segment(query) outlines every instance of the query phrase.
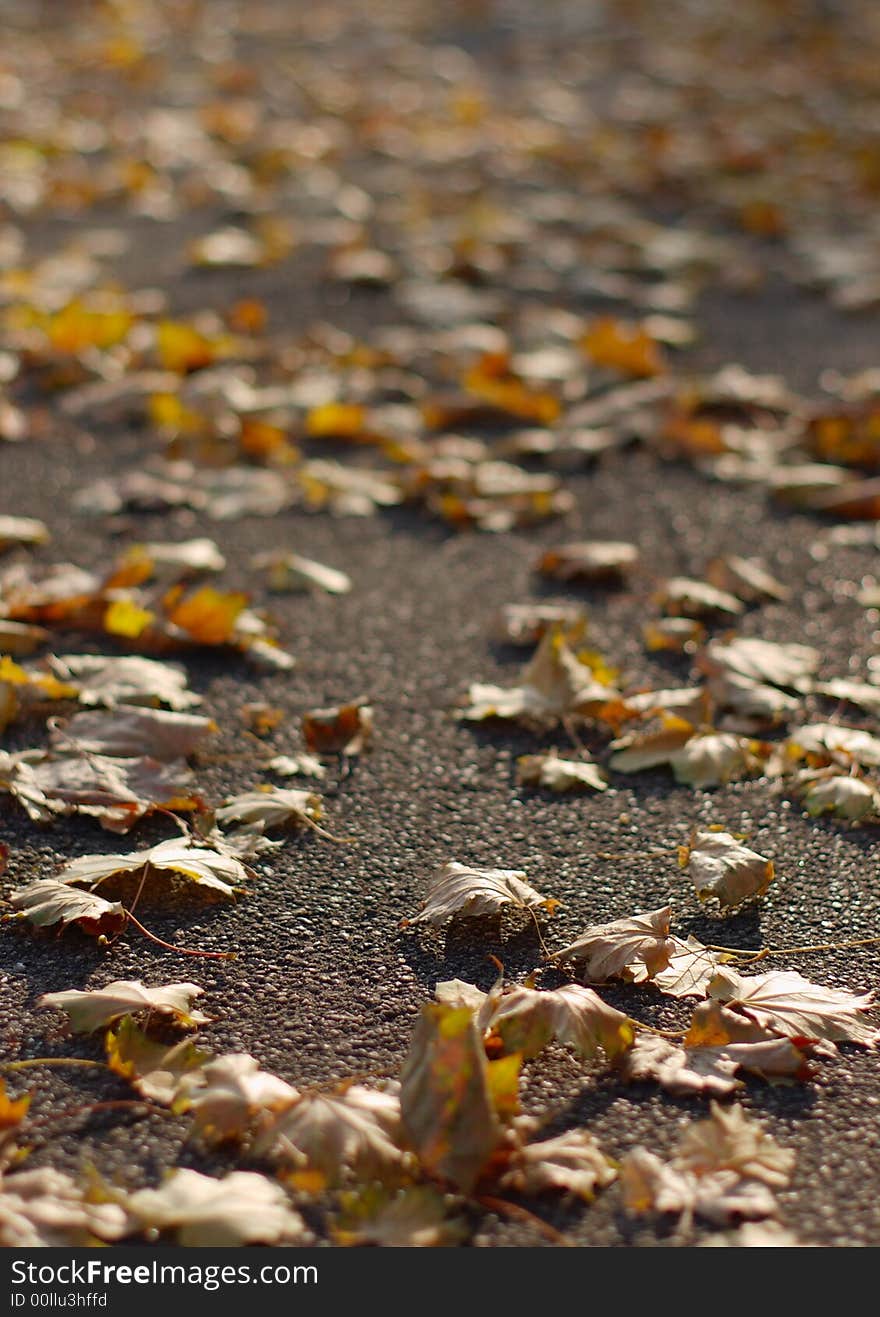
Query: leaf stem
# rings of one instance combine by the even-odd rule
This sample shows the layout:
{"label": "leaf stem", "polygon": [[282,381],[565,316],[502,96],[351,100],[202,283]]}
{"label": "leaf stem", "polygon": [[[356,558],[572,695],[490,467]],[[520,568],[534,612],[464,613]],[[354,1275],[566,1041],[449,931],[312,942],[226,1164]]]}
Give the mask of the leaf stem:
{"label": "leaf stem", "polygon": [[474,1200],[478,1205],[515,1220],[521,1221],[537,1229],[554,1243],[564,1246],[573,1246],[571,1241],[561,1232],[544,1220],[520,1205],[491,1195],[477,1195]]}
{"label": "leaf stem", "polygon": [[842,950],[880,944],[880,935],[869,938],[833,943],[774,948],[768,947],[758,950],[736,948],[707,944],[706,950],[724,953],[745,959],[750,963],[771,956],[805,954],[817,952]]}
{"label": "leaf stem", "polygon": [[48,1057],[50,1058],[29,1058],[16,1061],[0,1063],[0,1070],[9,1071],[17,1071],[37,1066],[54,1066],[63,1067],[68,1066],[88,1068],[108,1069],[107,1065],[103,1062],[90,1059],[78,1058]]}
{"label": "leaf stem", "polygon": [[165,949],[184,955],[195,957],[219,959],[236,959],[236,952],[217,952],[200,950],[175,946],[160,938],[145,927],[130,911],[126,911],[127,917],[141,933],[151,941]]}

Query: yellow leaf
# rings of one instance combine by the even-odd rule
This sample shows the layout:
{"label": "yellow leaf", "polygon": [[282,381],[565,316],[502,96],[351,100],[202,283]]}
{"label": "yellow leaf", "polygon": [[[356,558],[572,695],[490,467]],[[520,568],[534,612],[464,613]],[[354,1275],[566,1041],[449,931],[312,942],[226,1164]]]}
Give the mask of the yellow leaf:
{"label": "yellow leaf", "polygon": [[310,409],[305,420],[306,434],[310,437],[321,437],[356,438],[363,435],[366,417],[364,408],[357,404],[327,403]]}
{"label": "yellow leaf", "polygon": [[149,610],[141,607],[131,599],[119,599],[110,604],[105,613],[103,622],[105,631],[110,634],[134,638],[141,635],[155,619],[155,614]]}

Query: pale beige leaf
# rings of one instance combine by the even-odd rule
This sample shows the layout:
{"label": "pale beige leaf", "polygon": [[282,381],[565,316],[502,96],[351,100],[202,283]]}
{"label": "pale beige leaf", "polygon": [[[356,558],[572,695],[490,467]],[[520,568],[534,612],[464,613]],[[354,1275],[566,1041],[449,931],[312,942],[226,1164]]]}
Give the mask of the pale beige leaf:
{"label": "pale beige leaf", "polygon": [[590,927],[567,947],[553,954],[554,960],[572,960],[583,965],[584,978],[592,982],[600,982],[613,978],[635,979],[637,965],[641,970],[638,981],[651,978],[668,966],[676,944],[670,936],[671,907],[667,906],[656,911]]}
{"label": "pale beige leaf", "polygon": [[748,899],[763,894],[773,880],[775,871],[773,862],[744,846],[737,838],[726,832],[701,831],[697,833],[689,846],[681,848],[680,863],[688,871],[700,900],[717,899],[723,909],[733,909]]}
{"label": "pale beige leaf", "polygon": [[616,1170],[613,1164],[601,1151],[596,1141],[588,1131],[583,1129],[572,1129],[558,1136],[519,1148],[512,1159],[510,1168],[503,1176],[500,1182],[503,1187],[525,1194],[534,1194],[550,1191],[560,1191],[590,1201],[598,1189],[604,1188],[616,1178]]}
{"label": "pale beige leaf", "polygon": [[226,896],[233,896],[247,876],[244,866],[233,856],[193,845],[186,838],[173,838],[148,849],[122,854],[101,854],[84,856],[67,864],[58,876],[62,883],[93,887],[116,876],[139,873],[148,865],[153,872],[177,875],[205,889]]}
{"label": "pale beige leaf", "polygon": [[172,1171],[158,1189],[141,1189],[120,1199],[139,1229],[174,1230],[177,1245],[185,1247],[224,1247],[257,1244],[303,1243],[306,1233],[302,1219],[292,1207],[283,1188],[276,1182],[253,1172],[233,1171],[217,1179],[183,1167]]}
{"label": "pale beige leaf", "polygon": [[122,1208],[114,1203],[94,1203],[89,1201],[83,1189],[67,1175],[50,1168],[18,1172],[0,1179],[0,1245],[6,1248],[65,1247],[88,1244],[96,1238],[112,1242],[127,1233],[127,1218]]}
{"label": "pale beige leaf", "polygon": [[873,1049],[880,1037],[880,1031],[863,1019],[863,1013],[875,1007],[873,994],[856,995],[845,990],[813,984],[794,971],[772,971],[761,975],[743,976],[727,966],[718,969],[709,986],[709,996],[744,1015],[762,1027],[792,1038],[817,1039],[833,1042],[854,1042]]}
{"label": "pale beige leaf", "polygon": [[428,895],[419,912],[406,922],[407,924],[426,923],[439,927],[455,914],[464,917],[477,917],[494,914],[508,904],[520,910],[543,910],[551,914],[559,903],[553,898],[545,898],[527,883],[525,872],[495,869],[479,869],[449,861],[429,879]]}
{"label": "pale beige leaf", "polygon": [[65,721],[50,720],[51,743],[61,751],[126,759],[147,757],[164,762],[185,758],[193,753],[216,727],[211,719],[198,715],[132,706],[122,706],[110,711],[84,711]]}
{"label": "pale beige leaf", "polygon": [[601,1049],[611,1058],[626,1050],[633,1043],[634,1029],[628,1017],[605,1002],[592,990],[576,985],[569,985],[552,991],[543,991],[517,986],[506,991],[500,998],[489,1023],[491,1028],[502,1037],[507,1052],[519,1052],[526,1058],[535,1056],[552,1040],[569,1047],[584,1058],[591,1058]]}
{"label": "pale beige leaf", "polygon": [[796,1159],[793,1151],[782,1147],[767,1133],[761,1123],[748,1116],[740,1105],[724,1107],[713,1101],[708,1119],[690,1124],[680,1140],[674,1161],[676,1167],[703,1176],[719,1171],[732,1171],[744,1178],[758,1180],[773,1188],[781,1188],[789,1183]]}
{"label": "pale beige leaf", "polygon": [[180,1025],[193,1026],[207,1022],[211,1018],[192,1008],[192,1000],[205,991],[193,983],[174,983],[155,988],[145,988],[141,980],[113,982],[101,989],[90,991],[69,990],[41,995],[37,1002],[38,1007],[59,1009],[68,1015],[73,1033],[89,1033],[104,1027],[124,1015],[145,1013],[171,1018]]}
{"label": "pale beige leaf", "polygon": [[103,705],[112,707],[118,704],[164,704],[175,710],[184,710],[201,703],[201,697],[187,689],[187,675],[184,669],[176,665],[136,656],[113,657],[92,655],[68,655],[59,657],[50,656],[48,662],[55,677],[78,686],[80,703],[91,705]]}
{"label": "pale beige leaf", "polygon": [[43,879],[11,892],[9,899],[19,918],[25,918],[38,927],[50,926],[59,923],[64,927],[73,922],[94,936],[111,934],[120,931],[126,921],[126,915],[121,903],[108,901],[93,893],[73,890],[64,883],[54,879]]}
{"label": "pale beige leaf", "polygon": [[586,788],[604,792],[608,785],[598,765],[588,760],[573,760],[560,757],[555,751],[547,754],[522,756],[517,761],[518,778],[523,784],[534,785],[558,792],[563,792]]}
{"label": "pale beige leaf", "polygon": [[283,827],[311,825],[321,819],[322,811],[320,796],[306,790],[271,787],[264,786],[232,798],[216,810],[216,819],[221,828],[235,822],[245,831],[258,832]]}
{"label": "pale beige leaf", "polygon": [[736,617],[744,611],[744,605],[735,595],[702,581],[676,576],[667,580],[657,594],[657,602],[668,615],[700,618],[717,616],[726,617]]}
{"label": "pale beige leaf", "polygon": [[396,1091],[385,1091],[352,1085],[336,1093],[305,1093],[281,1109],[267,1121],[255,1145],[256,1151],[289,1166],[319,1171],[332,1184],[352,1175],[378,1177],[399,1170],[404,1163],[401,1127],[401,1102]]}
{"label": "pale beige leaf", "polygon": [[209,1062],[184,1080],[179,1091],[187,1109],[194,1117],[193,1130],[217,1142],[233,1138],[239,1139],[260,1124],[265,1124],[268,1116],[291,1106],[300,1096],[296,1089],[271,1073],[260,1069],[257,1059],[245,1053],[224,1055]]}

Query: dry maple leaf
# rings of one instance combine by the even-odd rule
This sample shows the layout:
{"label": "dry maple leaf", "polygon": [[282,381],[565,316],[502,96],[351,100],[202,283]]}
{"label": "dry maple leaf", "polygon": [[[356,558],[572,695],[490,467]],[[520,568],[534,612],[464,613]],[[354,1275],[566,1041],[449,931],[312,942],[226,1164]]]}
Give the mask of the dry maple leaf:
{"label": "dry maple leaf", "polygon": [[298,554],[282,550],[275,550],[255,556],[252,562],[252,567],[265,572],[269,589],[276,592],[316,590],[335,595],[348,594],[352,587],[351,579],[343,572]]}
{"label": "dry maple leaf", "polygon": [[760,766],[750,741],[738,735],[711,730],[699,731],[690,723],[680,718],[667,716],[664,720],[666,725],[658,732],[630,734],[612,743],[613,753],[609,763],[613,770],[626,773],[642,771],[667,764],[673,771],[676,781],[702,789],[715,787],[754,772]]}
{"label": "dry maple leaf", "polygon": [[41,995],[37,1002],[38,1007],[60,1009],[68,1016],[72,1031],[76,1033],[90,1033],[107,1025],[122,1016],[145,1013],[171,1019],[183,1026],[194,1026],[209,1022],[210,1017],[191,1008],[193,999],[203,993],[203,989],[192,983],[176,983],[148,989],[139,981],[115,981],[101,989],[90,991],[69,990]]}
{"label": "dry maple leaf", "polygon": [[383,1091],[355,1084],[343,1087],[337,1092],[302,1094],[268,1118],[255,1144],[256,1155],[266,1155],[288,1166],[319,1174],[324,1183],[335,1184],[353,1174],[363,1177],[376,1178],[399,1173],[405,1162],[401,1128],[401,1103],[396,1091]]}
{"label": "dry maple leaf", "polygon": [[545,633],[534,656],[523,672],[520,686],[508,688],[478,683],[471,684],[468,696],[469,703],[459,716],[470,721],[480,721],[491,718],[520,721],[528,726],[551,727],[566,717],[596,714],[620,697],[614,686],[597,675],[590,663],[581,661],[559,630]]}
{"label": "dry maple leaf", "polygon": [[590,541],[565,544],[546,551],[538,561],[537,570],[544,576],[563,581],[584,581],[590,583],[621,584],[638,565],[639,555],[637,548],[631,543],[610,541]]}
{"label": "dry maple leaf", "polygon": [[778,1206],[770,1189],[787,1185],[794,1162],[794,1153],[779,1146],[757,1121],[750,1119],[739,1105],[724,1109],[713,1101],[709,1119],[689,1124],[670,1163],[666,1164],[644,1148],[636,1148],[622,1160],[620,1175],[625,1205],[630,1212],[656,1211],[700,1216],[715,1224],[725,1224],[736,1218],[757,1219],[775,1215]]}
{"label": "dry maple leaf", "polygon": [[127,1215],[118,1204],[89,1202],[85,1191],[68,1176],[50,1167],[4,1175],[0,1181],[0,1245],[7,1248],[64,1247],[91,1244],[95,1239],[114,1241],[127,1233]]}
{"label": "dry maple leaf", "polygon": [[751,681],[804,692],[809,689],[820,662],[820,654],[816,649],[797,643],[778,643],[751,637],[739,637],[729,641],[713,640],[708,644],[698,660],[698,666],[709,676],[735,675]]}
{"label": "dry maple leaf", "polygon": [[845,990],[813,984],[794,971],[772,971],[761,975],[742,976],[729,967],[719,967],[709,986],[709,996],[769,1031],[796,1039],[816,1039],[831,1042],[854,1042],[873,1049],[880,1037],[880,1031],[862,1018],[862,1013],[874,1007],[873,994],[856,995]]}
{"label": "dry maple leaf", "polygon": [[719,589],[730,592],[747,603],[754,603],[769,600],[785,601],[790,598],[791,591],[767,571],[760,560],[731,554],[712,560],[706,571],[707,580]]}
{"label": "dry maple leaf", "polygon": [[773,880],[775,871],[773,862],[744,846],[740,840],[726,832],[703,831],[696,833],[689,845],[679,848],[679,864],[689,873],[700,901],[716,898],[724,910],[734,909],[746,900],[763,894]]}
{"label": "dry maple leaf", "polygon": [[302,1243],[307,1234],[302,1219],[292,1207],[283,1188],[276,1182],[254,1172],[232,1171],[218,1180],[190,1169],[179,1168],[172,1171],[158,1189],[143,1189],[119,1198],[132,1223],[140,1230],[174,1231],[177,1245],[184,1247],[223,1247],[262,1244]]}
{"label": "dry maple leaf", "polygon": [[721,1097],[729,1095],[740,1083],[733,1077],[741,1069],[768,1079],[809,1078],[813,1072],[803,1051],[788,1039],[770,1039],[766,1041],[728,1043],[712,1046],[678,1046],[656,1035],[638,1036],[632,1049],[623,1056],[620,1065],[621,1073],[629,1080],[654,1080],[671,1093],[683,1095],[700,1094]]}
{"label": "dry maple leaf", "polygon": [[571,631],[584,626],[585,616],[583,609],[577,605],[532,603],[508,604],[502,608],[493,625],[493,635],[499,642],[520,646],[537,645],[549,629],[562,628]]}
{"label": "dry maple leaf", "polygon": [[656,911],[615,921],[610,924],[591,926],[567,947],[553,954],[553,960],[572,960],[582,964],[585,980],[600,982],[613,978],[634,979],[634,966],[640,966],[639,981],[650,979],[669,965],[675,946],[670,934],[671,906]]}
{"label": "dry maple leaf", "polygon": [[[503,1139],[504,1132],[491,1077],[501,1062],[487,1063],[482,1036],[470,1010],[438,1003],[425,1006],[416,1025],[401,1076],[401,1119],[406,1136],[427,1173],[449,1181],[466,1192],[471,1191]],[[515,1089],[519,1065],[512,1078]]]}
{"label": "dry maple leaf", "polygon": [[576,985],[570,985],[551,991],[544,991],[518,986],[509,989],[501,995],[489,1021],[489,1026],[502,1040],[506,1051],[520,1053],[527,1058],[535,1056],[552,1040],[570,1048],[583,1058],[591,1058],[602,1048],[610,1059],[631,1047],[634,1037],[633,1025],[627,1016],[606,1003],[590,989]]}
{"label": "dry maple leaf", "polygon": [[595,1139],[586,1129],[572,1129],[556,1137],[520,1147],[512,1157],[510,1168],[500,1179],[501,1186],[523,1194],[559,1191],[591,1202],[597,1189],[604,1188],[616,1178],[616,1167],[601,1151]]}
{"label": "dry maple leaf", "polygon": [[[651,982],[666,995],[681,998],[692,996],[705,997],[709,983],[720,960],[719,956],[707,948],[692,935],[685,941],[675,937],[671,938],[673,949],[667,966],[650,977]],[[635,964],[630,967],[633,981],[639,983],[649,980],[647,969]]]}
{"label": "dry maple leaf", "polygon": [[263,786],[230,799],[215,811],[216,820],[222,828],[232,823],[238,823],[242,831],[260,833],[277,828],[296,826],[313,826],[322,816],[321,798],[311,791]]}
{"label": "dry maple leaf", "polygon": [[86,885],[92,888],[108,879],[141,872],[147,865],[152,872],[178,875],[202,888],[226,896],[234,896],[247,876],[244,866],[233,856],[194,845],[185,838],[173,838],[151,848],[126,854],[101,854],[84,856],[67,864],[58,876],[62,884]]}
{"label": "dry maple leaf", "polygon": [[732,618],[744,613],[744,604],[735,596],[703,581],[681,577],[669,578],[657,593],[656,601],[667,615],[699,619],[718,617]]}
{"label": "dry maple leaf", "polygon": [[176,1108],[179,1102],[182,1109],[186,1109],[184,1086],[201,1067],[211,1060],[210,1053],[198,1049],[189,1037],[171,1046],[151,1039],[138,1028],[131,1016],[123,1016],[115,1030],[108,1030],[104,1038],[108,1069],[131,1084],[134,1089],[149,1101]]}
{"label": "dry maple leaf", "polygon": [[868,767],[880,767],[880,739],[862,729],[830,723],[817,723],[797,728],[790,733],[786,743],[786,753],[791,761],[809,756],[814,762],[837,763],[848,766],[853,763]]}
{"label": "dry maple leaf", "polygon": [[784,1187],[789,1181],[796,1159],[793,1151],[780,1147],[759,1122],[749,1117],[741,1106],[723,1107],[713,1101],[709,1118],[689,1125],[680,1140],[674,1161],[678,1167],[702,1175],[721,1170],[731,1170],[744,1177],[759,1180],[773,1188]]}
{"label": "dry maple leaf", "polygon": [[341,1246],[422,1247],[450,1246],[461,1243],[466,1233],[465,1223],[460,1216],[450,1215],[462,1201],[453,1195],[441,1193],[432,1186],[418,1185],[390,1191],[382,1186],[368,1185],[359,1191],[344,1193],[340,1196],[342,1215],[333,1229],[333,1241]]}
{"label": "dry maple leaf", "polygon": [[147,758],[118,759],[94,754],[64,753],[51,755],[26,752],[10,759],[12,770],[3,784],[36,823],[52,822],[59,815],[79,814],[96,817],[105,829],[125,834],[141,818],[156,808],[186,812],[198,807],[201,799],[192,791],[193,775],[182,760],[163,763]]}
{"label": "dry maple leaf", "polygon": [[766,1186],[757,1181],[744,1179],[732,1171],[722,1171],[701,1177],[662,1162],[660,1157],[639,1146],[627,1154],[621,1162],[619,1174],[625,1209],[634,1214],[653,1212],[683,1216],[686,1228],[695,1215],[715,1225],[724,1225],[743,1218],[759,1220],[776,1214],[777,1201]]}
{"label": "dry maple leaf", "polygon": [[127,922],[127,915],[120,903],[107,901],[94,893],[78,891],[55,879],[41,879],[13,892],[9,898],[17,913],[10,918],[26,918],[39,928],[61,923],[62,929],[71,923],[75,923],[85,932],[94,937],[107,937],[122,930]]}
{"label": "dry maple leaf", "polygon": [[113,657],[90,655],[49,656],[48,663],[56,677],[77,687],[80,702],[87,705],[104,705],[111,707],[121,704],[164,704],[174,710],[184,710],[201,703],[201,697],[187,689],[187,676],[184,670],[176,665],[136,656]]}
{"label": "dry maple leaf", "polygon": [[677,1095],[689,1095],[698,1094],[718,1097],[729,1096],[740,1084],[735,1078],[737,1063],[726,1055],[722,1048],[703,1048],[687,1049],[674,1045],[664,1038],[653,1035],[641,1035],[636,1038],[634,1045],[621,1059],[620,1072],[628,1081],[655,1081],[668,1091]]}
{"label": "dry maple leaf", "polygon": [[193,1130],[214,1142],[242,1138],[257,1125],[266,1123],[271,1114],[278,1112],[292,1105],[300,1096],[296,1089],[271,1073],[261,1069],[256,1059],[247,1053],[220,1056],[185,1077],[179,1090],[177,1106],[190,1112],[194,1118]]}
{"label": "dry maple leaf", "polygon": [[69,752],[127,759],[146,756],[154,760],[165,762],[186,758],[196,750],[208,734],[216,730],[216,724],[209,718],[199,715],[130,706],[118,707],[111,711],[93,710],[82,712],[65,721],[54,719],[49,722],[53,747]]}
{"label": "dry maple leaf", "polygon": [[796,785],[807,813],[814,818],[828,814],[855,822],[876,818],[880,813],[880,792],[873,782],[831,769],[799,773]]}
{"label": "dry maple leaf", "polygon": [[586,788],[604,792],[608,785],[599,767],[591,761],[566,759],[552,751],[546,754],[522,756],[517,759],[517,771],[519,780],[522,784],[539,786],[557,792],[563,792]]}
{"label": "dry maple leaf", "polygon": [[437,928],[454,915],[465,917],[478,917],[495,914],[508,904],[522,911],[544,911],[551,915],[559,903],[555,898],[544,897],[526,883],[526,872],[496,869],[479,869],[449,861],[429,879],[428,894],[419,912],[404,922],[404,926],[427,922]]}
{"label": "dry maple leaf", "polygon": [[308,750],[320,753],[337,753],[351,757],[361,753],[368,745],[372,737],[373,727],[373,708],[363,699],[343,705],[311,710],[303,716],[303,734]]}

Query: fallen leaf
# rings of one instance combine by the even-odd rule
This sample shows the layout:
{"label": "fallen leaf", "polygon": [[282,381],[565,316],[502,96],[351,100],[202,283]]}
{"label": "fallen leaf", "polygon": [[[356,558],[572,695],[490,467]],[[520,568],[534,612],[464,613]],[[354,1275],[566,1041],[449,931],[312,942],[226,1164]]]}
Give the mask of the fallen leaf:
{"label": "fallen leaf", "polygon": [[427,1173],[449,1181],[467,1193],[472,1190],[503,1138],[503,1128],[490,1094],[489,1071],[481,1035],[468,1008],[456,1008],[441,1003],[425,1005],[417,1022],[401,1076],[401,1117],[406,1135]]}
{"label": "fallen leaf", "polygon": [[108,879],[140,873],[148,866],[152,872],[174,874],[210,891],[226,896],[234,896],[247,875],[243,865],[233,857],[203,847],[199,847],[182,838],[173,838],[148,849],[124,854],[104,854],[88,855],[68,863],[61,871],[59,878],[61,884],[85,885],[93,888]]}
{"label": "fallen leaf", "polygon": [[93,893],[73,890],[63,882],[52,879],[41,879],[11,893],[9,899],[17,913],[13,918],[26,918],[38,927],[45,927],[60,923],[63,928],[74,922],[85,932],[94,937],[107,937],[122,930],[126,924],[127,916],[121,904],[107,901]]}
{"label": "fallen leaf", "polygon": [[510,1169],[501,1177],[501,1185],[518,1193],[535,1194],[550,1191],[558,1191],[590,1201],[595,1197],[595,1192],[613,1182],[617,1173],[613,1162],[602,1153],[595,1139],[586,1129],[572,1129],[556,1137],[520,1147],[512,1157]]}
{"label": "fallen leaf", "polygon": [[632,543],[611,541],[586,541],[566,544],[545,551],[537,563],[537,571],[543,576],[563,581],[581,581],[593,584],[619,584],[625,581],[639,563],[638,549]]}
{"label": "fallen leaf", "polygon": [[373,729],[373,708],[363,699],[343,705],[311,710],[303,716],[303,733],[307,748],[311,751],[321,753],[338,753],[351,757],[362,753],[371,740]]}
{"label": "fallen leaf", "polygon": [[200,703],[202,698],[187,689],[187,675],[183,669],[172,664],[135,656],[114,657],[90,655],[67,655],[62,657],[50,656],[48,663],[55,676],[78,687],[80,702],[87,705],[103,705],[111,707],[121,704],[164,704],[175,710],[184,710]]}
{"label": "fallen leaf", "polygon": [[342,1215],[332,1231],[335,1242],[342,1246],[419,1247],[446,1247],[461,1243],[467,1231],[462,1217],[450,1214],[461,1204],[455,1196],[442,1193],[430,1186],[417,1185],[394,1191],[375,1186],[368,1186],[358,1191],[341,1194]]}
{"label": "fallen leaf", "polygon": [[222,1056],[208,1062],[184,1078],[178,1093],[178,1108],[182,1107],[194,1117],[193,1130],[213,1142],[242,1138],[254,1129],[265,1125],[274,1114],[288,1107],[300,1097],[298,1091],[277,1076],[261,1069],[257,1060],[248,1054],[236,1053]]}
{"label": "fallen leaf", "polygon": [[505,905],[511,905],[522,911],[544,911],[551,915],[559,903],[554,898],[544,897],[525,882],[526,874],[521,871],[473,868],[456,862],[448,862],[429,879],[428,895],[418,913],[404,922],[404,926],[420,923],[428,923],[437,928],[454,915],[465,917],[478,917],[495,914]]}
{"label": "fallen leaf", "polygon": [[263,1244],[302,1243],[306,1235],[303,1220],[292,1207],[283,1188],[276,1182],[254,1172],[233,1171],[217,1179],[183,1167],[170,1172],[159,1189],[142,1189],[121,1199],[127,1213],[140,1230],[174,1231],[177,1245],[183,1247],[224,1247]]}
{"label": "fallen leaf", "polygon": [[215,815],[221,829],[237,822],[244,831],[259,833],[281,827],[310,826],[322,818],[321,798],[315,793],[303,790],[263,786],[230,799],[216,810]]}
{"label": "fallen leaf", "polygon": [[772,971],[761,975],[742,976],[729,967],[719,967],[709,986],[709,996],[774,1033],[797,1039],[822,1039],[833,1042],[854,1042],[872,1049],[880,1038],[880,1031],[867,1023],[861,1013],[873,1008],[873,994],[857,995],[844,990],[813,984],[794,971]]}
{"label": "fallen leaf", "polygon": [[399,1174],[405,1163],[401,1126],[401,1100],[395,1091],[384,1091],[354,1084],[342,1087],[338,1092],[304,1093],[269,1117],[255,1144],[256,1155],[266,1155],[292,1168],[319,1172],[327,1183],[335,1184],[352,1175],[376,1179]]}
{"label": "fallen leaf", "polygon": [[560,951],[553,953],[553,960],[571,960],[583,965],[584,979],[593,982],[601,982],[614,978],[634,979],[636,965],[641,970],[638,981],[650,979],[669,966],[676,942],[670,937],[671,906],[655,911],[588,928],[572,943]]}
{"label": "fallen leaf", "polygon": [[3,1176],[0,1180],[0,1245],[7,1248],[67,1247],[93,1244],[95,1240],[114,1241],[127,1233],[127,1214],[116,1203],[98,1203],[89,1201],[86,1192],[67,1175],[47,1167]]}
{"label": "fallen leaf", "polygon": [[49,723],[52,744],[60,750],[89,755],[105,755],[115,758],[128,758],[147,756],[155,760],[166,762],[191,755],[211,732],[216,730],[216,724],[209,718],[199,715],[130,706],[120,706],[110,711],[84,711],[65,721],[53,720]]}
{"label": "fallen leaf", "polygon": [[115,1030],[110,1029],[104,1037],[108,1068],[127,1082],[148,1101],[175,1108],[179,1105],[186,1110],[185,1086],[199,1069],[211,1060],[210,1053],[198,1049],[190,1038],[183,1039],[172,1046],[152,1040],[138,1028],[131,1016],[123,1016]]}
{"label": "fallen leaf", "polygon": [[679,862],[682,868],[687,870],[701,902],[715,897],[723,910],[734,909],[746,900],[763,894],[774,879],[775,869],[773,862],[746,847],[737,838],[726,832],[701,831],[697,833],[689,845],[679,848]]}
{"label": "fallen leaf", "polygon": [[517,759],[518,780],[523,784],[539,786],[557,792],[562,792],[586,788],[604,792],[608,785],[598,766],[591,761],[566,759],[551,751],[547,754],[522,756]]}
{"label": "fallen leaf", "polygon": [[667,580],[655,596],[657,602],[667,615],[698,619],[718,617],[730,618],[739,616],[744,610],[744,605],[738,597],[705,582],[683,577],[675,577]]}
{"label": "fallen leaf", "polygon": [[266,573],[269,588],[276,592],[316,590],[335,595],[348,594],[352,587],[351,579],[343,572],[292,552],[278,550],[258,555],[251,561],[253,567]]}
{"label": "fallen leaf", "polygon": [[69,990],[41,995],[37,1002],[38,1007],[59,1009],[68,1016],[72,1031],[76,1033],[90,1033],[107,1025],[122,1016],[143,1014],[170,1017],[175,1023],[188,1027],[209,1022],[210,1017],[192,1008],[192,1000],[203,993],[203,989],[192,983],[174,983],[151,989],[145,988],[141,981],[120,981],[109,983],[105,988],[89,991]]}
{"label": "fallen leaf", "polygon": [[541,991],[519,986],[508,989],[500,998],[489,1021],[490,1028],[501,1037],[506,1051],[520,1053],[527,1058],[535,1056],[552,1040],[570,1048],[583,1058],[592,1058],[601,1048],[611,1060],[632,1045],[635,1031],[628,1017],[606,1003],[590,989],[575,984],[550,991]]}

